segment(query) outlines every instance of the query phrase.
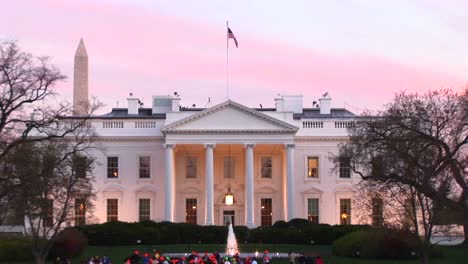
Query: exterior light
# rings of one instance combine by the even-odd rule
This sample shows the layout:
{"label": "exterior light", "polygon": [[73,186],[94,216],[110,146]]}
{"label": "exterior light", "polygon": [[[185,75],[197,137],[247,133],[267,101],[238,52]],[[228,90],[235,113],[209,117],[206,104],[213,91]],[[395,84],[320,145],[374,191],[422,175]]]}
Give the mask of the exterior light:
{"label": "exterior light", "polygon": [[225,204],[228,205],[232,205],[234,202],[234,197],[230,190],[230,187],[228,187],[228,191],[225,196]]}
{"label": "exterior light", "polygon": [[192,209],[196,209],[196,206],[192,206]]}
{"label": "exterior light", "polygon": [[348,215],[346,213],[342,213],[344,214],[341,214],[341,218],[343,219],[347,219]]}

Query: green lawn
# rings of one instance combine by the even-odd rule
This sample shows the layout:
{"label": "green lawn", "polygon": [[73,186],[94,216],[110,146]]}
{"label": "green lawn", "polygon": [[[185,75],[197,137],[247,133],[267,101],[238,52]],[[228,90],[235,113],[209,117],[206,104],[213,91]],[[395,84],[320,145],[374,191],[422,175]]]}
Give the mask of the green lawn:
{"label": "green lawn", "polygon": [[[257,251],[261,252],[267,248],[271,253],[282,252],[286,252],[293,250],[296,252],[302,252],[310,254],[319,254],[323,257],[326,264],[369,264],[373,263],[380,264],[417,264],[418,260],[367,260],[337,257],[331,255],[331,246],[325,246],[288,245],[282,244],[276,245],[272,244],[244,244],[240,246],[240,252],[253,252]],[[123,246],[113,247],[89,246],[86,250],[83,257],[108,255],[111,258],[114,264],[119,264],[123,263],[123,259],[131,254],[135,248],[142,252],[150,252],[154,249],[158,249],[161,253],[174,252],[186,252],[190,253],[193,249],[199,252],[212,252],[216,250],[220,252],[224,251],[224,245],[212,244],[180,244],[178,245],[166,245],[144,246]],[[444,257],[439,259],[433,259],[431,263],[436,264],[465,263],[468,256],[468,249],[459,247],[443,247]],[[287,259],[273,259],[271,264],[284,264],[288,263]],[[80,258],[75,258],[72,263],[80,263]],[[13,264],[24,264],[32,262],[17,262]],[[0,262],[1,264],[5,264],[8,262]]]}

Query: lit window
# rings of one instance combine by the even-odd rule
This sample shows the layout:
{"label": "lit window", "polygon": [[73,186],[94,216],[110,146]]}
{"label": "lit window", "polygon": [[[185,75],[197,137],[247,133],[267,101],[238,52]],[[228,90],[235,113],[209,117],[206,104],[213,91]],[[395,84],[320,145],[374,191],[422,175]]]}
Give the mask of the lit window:
{"label": "lit window", "polygon": [[186,223],[197,224],[197,199],[186,199]]}
{"label": "lit window", "polygon": [[351,199],[340,199],[340,224],[343,225],[347,225],[351,224]]}
{"label": "lit window", "polygon": [[151,160],[150,156],[140,156],[139,159],[139,178],[150,178],[150,172],[151,168],[150,164]]}
{"label": "lit window", "polygon": [[75,225],[82,225],[86,224],[86,204],[84,199],[76,199],[75,202]]}
{"label": "lit window", "polygon": [[139,199],[139,221],[143,221],[150,220],[150,199]]}
{"label": "lit window", "polygon": [[261,226],[271,226],[272,224],[272,199],[270,198],[264,198],[266,199],[261,199]]}
{"label": "lit window", "polygon": [[118,161],[118,157],[108,157],[107,160],[107,178],[118,178],[119,176]]}
{"label": "lit window", "polygon": [[118,221],[118,199],[107,199],[107,220],[108,222],[113,221]]}
{"label": "lit window", "polygon": [[313,223],[319,223],[319,199],[308,199],[308,220]]}
{"label": "lit window", "polygon": [[261,160],[261,177],[264,178],[272,178],[272,157],[262,157]]}
{"label": "lit window", "polygon": [[307,160],[307,169],[308,167],[307,173],[307,177],[310,178],[317,178],[319,177],[318,172],[318,157],[308,157]]}
{"label": "lit window", "polygon": [[197,161],[198,161],[197,157],[186,157],[186,178],[196,178],[197,176]]}

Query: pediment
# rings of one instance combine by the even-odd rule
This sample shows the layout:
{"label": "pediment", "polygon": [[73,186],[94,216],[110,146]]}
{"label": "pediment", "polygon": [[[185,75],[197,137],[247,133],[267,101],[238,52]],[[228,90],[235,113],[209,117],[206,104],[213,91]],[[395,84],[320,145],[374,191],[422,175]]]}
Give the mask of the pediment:
{"label": "pediment", "polygon": [[323,192],[322,190],[312,187],[308,189],[304,191],[303,190],[303,194],[322,194]]}
{"label": "pediment", "polygon": [[221,133],[233,133],[246,132],[269,133],[287,133],[291,134],[296,132],[298,128],[281,120],[269,116],[265,114],[232,101],[228,101],[204,110],[191,116],[187,117],[168,125],[161,130],[165,133]]}

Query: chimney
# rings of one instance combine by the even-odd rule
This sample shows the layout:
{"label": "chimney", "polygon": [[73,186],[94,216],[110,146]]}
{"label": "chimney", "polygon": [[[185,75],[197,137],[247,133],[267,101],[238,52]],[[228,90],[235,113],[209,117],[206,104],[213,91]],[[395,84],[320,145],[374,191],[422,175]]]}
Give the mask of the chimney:
{"label": "chimney", "polygon": [[320,114],[329,115],[331,112],[331,99],[333,99],[329,96],[328,92],[325,92],[319,100],[320,104]]}
{"label": "chimney", "polygon": [[127,97],[128,105],[128,114],[131,115],[138,115],[139,103],[139,99],[134,97],[132,93],[130,93],[130,97],[128,99]]}

